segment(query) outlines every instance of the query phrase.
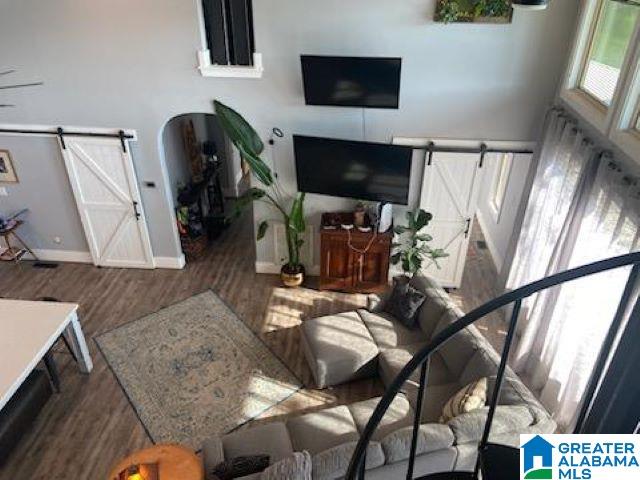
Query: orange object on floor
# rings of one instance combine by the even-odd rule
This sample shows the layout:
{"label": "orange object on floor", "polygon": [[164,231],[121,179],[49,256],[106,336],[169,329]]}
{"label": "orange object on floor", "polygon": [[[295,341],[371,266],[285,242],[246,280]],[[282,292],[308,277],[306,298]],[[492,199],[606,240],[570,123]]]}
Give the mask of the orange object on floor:
{"label": "orange object on floor", "polygon": [[106,480],[116,480],[122,471],[133,465],[158,463],[158,476],[160,480],[204,480],[204,470],[202,460],[192,451],[185,447],[177,445],[166,445],[160,444],[149,448],[138,451],[120,461],[112,470]]}

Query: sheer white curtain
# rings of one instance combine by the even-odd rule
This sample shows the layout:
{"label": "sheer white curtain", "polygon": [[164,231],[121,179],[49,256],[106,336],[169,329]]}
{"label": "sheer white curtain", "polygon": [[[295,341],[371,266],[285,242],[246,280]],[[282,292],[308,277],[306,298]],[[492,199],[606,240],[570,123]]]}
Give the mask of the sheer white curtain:
{"label": "sheer white curtain", "polygon": [[[640,232],[640,188],[637,182],[609,157],[598,154],[575,126],[560,114],[552,114],[547,130],[536,176],[508,284],[508,288],[514,288],[557,272],[605,258],[637,250]],[[629,271],[621,270],[586,278],[542,293],[525,301],[519,339],[512,362],[515,369],[524,373],[563,429],[571,428],[603,339],[611,323]]]}

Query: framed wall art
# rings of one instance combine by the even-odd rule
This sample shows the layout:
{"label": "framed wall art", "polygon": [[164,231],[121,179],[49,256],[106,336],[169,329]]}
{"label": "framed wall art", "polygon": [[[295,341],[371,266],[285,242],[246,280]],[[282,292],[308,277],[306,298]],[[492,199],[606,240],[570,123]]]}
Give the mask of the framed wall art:
{"label": "framed wall art", "polygon": [[8,150],[0,150],[0,183],[18,183],[18,179],[14,167],[10,153]]}

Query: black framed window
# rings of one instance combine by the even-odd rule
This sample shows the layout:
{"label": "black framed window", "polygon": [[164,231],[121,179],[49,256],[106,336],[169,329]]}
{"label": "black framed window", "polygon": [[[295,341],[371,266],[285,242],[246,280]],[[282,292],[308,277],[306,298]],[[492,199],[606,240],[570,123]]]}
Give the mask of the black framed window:
{"label": "black framed window", "polygon": [[202,0],[205,27],[208,47],[213,65],[226,65],[249,66],[253,65],[253,55],[255,51],[252,8],[252,0]]}

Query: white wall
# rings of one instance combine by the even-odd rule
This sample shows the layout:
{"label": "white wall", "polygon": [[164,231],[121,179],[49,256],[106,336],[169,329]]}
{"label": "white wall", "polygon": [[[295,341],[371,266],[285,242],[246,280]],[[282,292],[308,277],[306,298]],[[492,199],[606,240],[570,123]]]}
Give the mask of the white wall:
{"label": "white wall", "polygon": [[162,142],[164,149],[164,156],[168,177],[168,181],[171,193],[172,204],[175,208],[177,204],[178,186],[186,184],[190,178],[189,162],[185,151],[182,130],[182,123],[187,120],[188,116],[179,116],[169,121],[164,130],[162,136]]}
{"label": "white wall", "polygon": [[[44,80],[45,87],[2,93],[3,102],[18,104],[17,109],[0,109],[0,123],[70,125],[135,129],[140,137],[134,151],[139,181],[155,181],[157,188],[141,187],[155,256],[175,257],[181,251],[173,223],[171,191],[163,159],[161,132],[166,120],[186,112],[213,112],[212,99],[217,98],[243,112],[266,140],[273,126],[279,126],[287,135],[273,148],[284,182],[290,190],[295,190],[291,134],[296,133],[363,139],[362,110],[304,106],[298,56],[303,53],[347,55],[391,55],[404,57],[400,110],[367,110],[365,139],[389,142],[392,136],[469,138],[473,139],[526,140],[536,138],[546,104],[550,103],[562,70],[579,0],[555,1],[547,11],[535,13],[516,12],[511,25],[442,25],[431,22],[435,0],[322,0],[254,0],[256,47],[264,55],[265,73],[261,80],[202,78],[196,69],[196,50],[201,47],[196,0],[58,0],[54,2],[0,0],[0,56],[3,66],[19,70],[16,80]],[[65,182],[23,171],[33,167],[19,155],[15,155],[18,174],[36,176],[33,192],[43,187],[65,189]],[[344,207],[345,201],[309,196],[307,207],[314,226],[322,210]],[[267,238],[258,245],[257,257],[260,262],[276,262],[273,245]],[[32,139],[16,138],[22,152],[30,150]],[[0,149],[7,144],[2,136]],[[73,208],[69,202],[62,209]]]}
{"label": "white wall", "polygon": [[62,250],[70,252],[89,252],[81,222],[58,143],[57,139],[52,137],[30,137],[27,143],[23,137],[10,137],[0,136],[0,149],[8,149],[11,153],[20,183],[0,185],[6,189],[8,196],[0,196],[0,216],[7,216],[27,207],[29,211],[23,218],[25,222],[18,233],[34,250]]}
{"label": "white wall", "polygon": [[497,212],[492,201],[494,179],[498,173],[499,163],[499,156],[495,154],[487,155],[486,159],[483,185],[480,193],[477,217],[498,272],[502,270],[509,247],[522,197],[524,192],[527,177],[531,163],[532,156],[522,154],[514,155],[509,173],[508,182],[501,208]]}

